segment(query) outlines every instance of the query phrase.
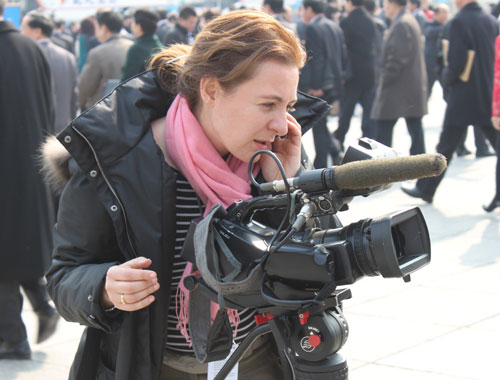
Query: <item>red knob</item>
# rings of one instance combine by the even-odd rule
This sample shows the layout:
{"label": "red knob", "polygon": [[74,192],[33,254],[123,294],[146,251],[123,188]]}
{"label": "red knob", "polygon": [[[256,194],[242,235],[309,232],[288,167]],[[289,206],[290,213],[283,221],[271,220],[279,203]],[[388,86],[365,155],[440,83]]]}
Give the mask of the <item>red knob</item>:
{"label": "red knob", "polygon": [[310,347],[318,347],[321,343],[321,338],[319,335],[313,334],[308,337]]}

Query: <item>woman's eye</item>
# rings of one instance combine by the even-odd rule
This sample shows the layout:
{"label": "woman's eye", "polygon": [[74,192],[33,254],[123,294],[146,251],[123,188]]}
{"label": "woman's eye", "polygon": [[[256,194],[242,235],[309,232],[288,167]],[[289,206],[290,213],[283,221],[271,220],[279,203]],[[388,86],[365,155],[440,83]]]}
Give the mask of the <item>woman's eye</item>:
{"label": "woman's eye", "polygon": [[266,108],[271,109],[273,108],[275,104],[273,103],[265,103],[262,105]]}

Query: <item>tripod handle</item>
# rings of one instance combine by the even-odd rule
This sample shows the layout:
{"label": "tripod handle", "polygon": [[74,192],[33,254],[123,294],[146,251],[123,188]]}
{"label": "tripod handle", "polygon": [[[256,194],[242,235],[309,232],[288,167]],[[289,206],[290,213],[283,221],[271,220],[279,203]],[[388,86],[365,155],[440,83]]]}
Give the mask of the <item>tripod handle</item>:
{"label": "tripod handle", "polygon": [[229,373],[236,364],[240,361],[242,357],[256,339],[261,336],[271,332],[271,328],[268,323],[257,327],[252,330],[247,336],[239,345],[238,347],[230,357],[216,376],[213,380],[224,380]]}

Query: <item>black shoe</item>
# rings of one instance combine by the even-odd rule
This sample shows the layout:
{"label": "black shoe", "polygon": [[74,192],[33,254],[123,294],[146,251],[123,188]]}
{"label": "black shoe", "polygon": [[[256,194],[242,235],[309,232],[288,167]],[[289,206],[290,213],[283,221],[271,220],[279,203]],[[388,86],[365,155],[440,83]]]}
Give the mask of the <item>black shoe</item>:
{"label": "black shoe", "polygon": [[461,157],[466,156],[471,154],[472,152],[468,150],[468,149],[463,146],[458,148],[457,147],[456,153],[458,157]]}
{"label": "black shoe", "polygon": [[500,199],[493,199],[493,201],[488,205],[484,205],[482,206],[485,211],[489,213],[496,209],[498,207],[500,207]]}
{"label": "black shoe", "polygon": [[13,344],[3,340],[0,344],[0,359],[30,360],[31,358],[31,350],[29,344],[27,340],[24,340],[18,343]]}
{"label": "black shoe", "polygon": [[38,315],[39,323],[38,335],[37,339],[37,343],[40,343],[46,340],[54,334],[59,319],[59,315],[55,309],[51,308],[46,311],[40,311],[36,313]]}
{"label": "black shoe", "polygon": [[489,150],[485,150],[487,151],[476,151],[476,158],[479,158],[492,156],[496,155],[496,153]]}
{"label": "black shoe", "polygon": [[411,188],[406,187],[402,186],[401,188],[403,192],[412,197],[421,199],[428,203],[432,203],[433,199],[433,197],[428,195],[424,193],[419,189],[415,186]]}

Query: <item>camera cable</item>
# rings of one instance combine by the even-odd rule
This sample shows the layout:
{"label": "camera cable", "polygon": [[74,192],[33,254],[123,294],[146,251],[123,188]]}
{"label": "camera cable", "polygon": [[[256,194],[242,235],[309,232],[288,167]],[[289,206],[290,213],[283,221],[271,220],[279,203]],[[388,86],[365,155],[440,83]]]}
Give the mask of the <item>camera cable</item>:
{"label": "camera cable", "polygon": [[[248,168],[249,177],[253,185],[262,191],[261,185],[255,179],[252,172],[253,163],[256,157],[262,154],[266,154],[272,157],[276,163],[280,171],[283,180],[288,201],[288,206],[285,214],[279,226],[268,247],[268,255],[275,252],[287,241],[288,241],[295,231],[291,227],[295,220],[294,215],[292,212],[295,206],[295,191],[293,195],[283,166],[277,155],[271,151],[267,150],[257,150],[251,157],[249,161]],[[283,231],[288,219],[289,225],[284,234],[284,236],[277,244],[276,241],[280,235],[280,232]]]}

